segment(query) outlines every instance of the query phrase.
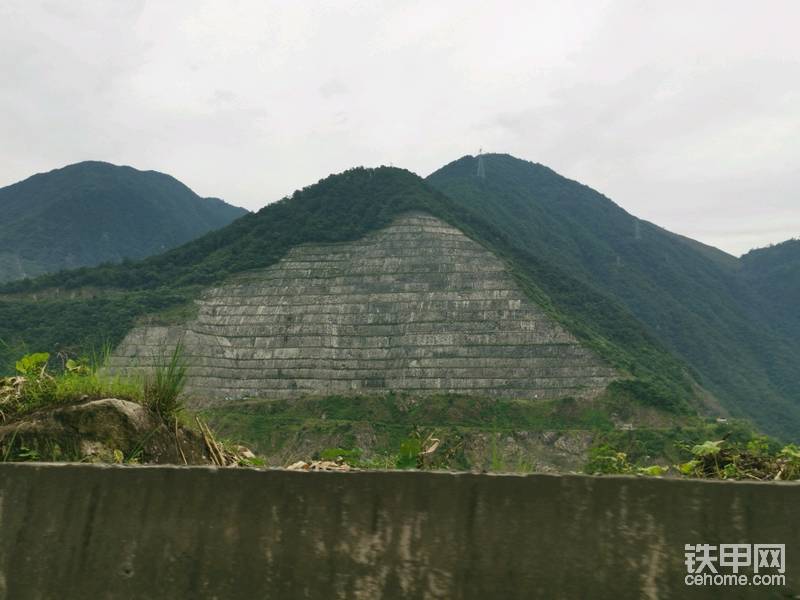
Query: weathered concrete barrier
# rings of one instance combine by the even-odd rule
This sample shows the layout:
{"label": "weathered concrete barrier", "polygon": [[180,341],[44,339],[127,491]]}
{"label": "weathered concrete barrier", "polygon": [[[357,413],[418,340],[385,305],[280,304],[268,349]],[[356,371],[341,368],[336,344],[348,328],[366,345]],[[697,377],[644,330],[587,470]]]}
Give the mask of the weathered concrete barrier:
{"label": "weathered concrete barrier", "polygon": [[[569,476],[505,476],[403,472],[313,473],[233,469],[14,464],[0,464],[0,599],[107,599],[478,598],[577,598],[796,597],[800,590],[800,520],[797,513],[800,486],[791,484],[722,483],[649,479]],[[785,544],[785,586],[686,586],[685,544]],[[738,572],[753,576],[750,566]],[[760,573],[778,573],[762,566]]]}

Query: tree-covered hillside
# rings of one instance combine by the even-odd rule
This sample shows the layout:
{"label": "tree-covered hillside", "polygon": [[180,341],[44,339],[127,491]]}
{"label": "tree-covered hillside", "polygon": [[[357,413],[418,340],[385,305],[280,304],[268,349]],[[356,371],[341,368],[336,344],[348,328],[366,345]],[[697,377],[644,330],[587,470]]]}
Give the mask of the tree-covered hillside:
{"label": "tree-covered hillside", "polygon": [[168,175],[151,171],[145,172],[101,162],[82,162],[46,173],[36,175],[0,190],[0,282],[71,268],[141,258],[162,252],[226,225],[248,212],[215,198],[201,198],[180,182]]}
{"label": "tree-covered hillside", "polygon": [[622,385],[626,394],[634,394],[651,403],[672,410],[685,410],[695,395],[683,364],[669,354],[624,307],[512,241],[501,229],[427,185],[422,179],[406,170],[387,168],[355,169],[328,178],[184,246],[142,261],[58,273],[31,281],[13,282],[0,289],[0,337],[7,345],[0,348],[0,363],[7,366],[20,349],[80,352],[105,340],[116,344],[137,320],[154,318],[152,312],[162,312],[158,318],[171,318],[184,312],[201,287],[220,282],[230,274],[274,264],[296,245],[307,242],[336,242],[353,240],[388,224],[399,214],[420,209],[446,220],[507,260],[522,288],[547,311],[622,371],[634,377]]}
{"label": "tree-covered hillside", "polygon": [[785,330],[796,340],[800,340],[800,239],[794,239],[776,245],[751,251],[741,258],[742,265],[741,276],[761,299],[764,307],[763,316],[777,328]]}
{"label": "tree-covered hillside", "polygon": [[[631,215],[604,196],[586,186],[563,177],[543,166],[504,155],[491,154],[478,157],[466,156],[429,175],[427,181],[462,206],[476,212],[508,236],[509,242],[622,304],[648,327],[649,332],[690,364],[703,382],[733,414],[745,415],[772,432],[795,438],[800,437],[800,343],[783,329],[781,319],[774,319],[755,285],[774,290],[774,306],[790,313],[794,306],[781,274],[791,269],[783,258],[769,271],[758,265],[759,253],[741,261],[718,250],[671,233]],[[788,254],[797,249],[792,246],[779,251]]]}
{"label": "tree-covered hillside", "polygon": [[784,265],[792,262],[781,253],[771,269],[758,262],[760,254],[740,260],[631,216],[604,196],[545,167],[502,155],[485,155],[480,177],[476,157],[465,157],[432,174],[427,182],[407,171],[395,168],[355,169],[328,178],[185,245],[141,261],[79,269],[6,284],[0,290],[0,363],[7,371],[20,352],[37,350],[83,352],[104,342],[117,343],[136,322],[182,318],[191,313],[192,301],[203,287],[222,282],[228,275],[273,264],[300,243],[351,241],[388,224],[398,215],[411,210],[424,210],[456,226],[507,261],[522,288],[549,313],[623,372],[633,375],[625,390],[664,408],[682,411],[701,392],[697,381],[734,414],[749,417],[767,432],[794,439],[800,438],[800,390],[798,337],[770,301],[788,315],[792,306],[783,301],[791,291],[782,288]]}

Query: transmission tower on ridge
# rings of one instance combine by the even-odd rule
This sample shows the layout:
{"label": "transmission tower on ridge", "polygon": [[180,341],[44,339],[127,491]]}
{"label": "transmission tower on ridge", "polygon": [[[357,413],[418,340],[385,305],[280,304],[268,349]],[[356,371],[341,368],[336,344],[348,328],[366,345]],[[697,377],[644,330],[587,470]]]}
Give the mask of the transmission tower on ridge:
{"label": "transmission tower on ridge", "polygon": [[478,154],[477,175],[479,178],[484,179],[486,178],[485,167],[484,160],[482,152],[482,148],[480,148]]}

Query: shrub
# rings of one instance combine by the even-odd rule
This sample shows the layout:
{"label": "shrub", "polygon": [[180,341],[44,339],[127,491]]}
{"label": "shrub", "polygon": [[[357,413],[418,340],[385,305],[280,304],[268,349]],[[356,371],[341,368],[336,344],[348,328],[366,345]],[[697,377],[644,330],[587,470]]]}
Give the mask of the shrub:
{"label": "shrub", "polygon": [[362,452],[360,448],[347,449],[340,448],[336,448],[329,448],[322,451],[319,456],[321,460],[332,461],[342,460],[344,462],[353,466],[359,466]]}
{"label": "shrub", "polygon": [[50,373],[50,353],[36,353],[24,356],[16,362],[17,376],[0,378],[0,421],[7,417],[24,414],[49,405],[65,404],[77,401],[112,397],[140,401],[142,397],[141,384],[137,380],[110,375],[105,368],[105,360],[69,359],[62,355],[64,371]]}
{"label": "shrub", "polygon": [[692,459],[675,467],[683,474],[690,477],[724,479],[795,480],[800,478],[800,448],[791,444],[774,453],[770,448],[770,443],[763,438],[756,438],[744,445],[730,443],[726,440],[708,441],[691,447]]}
{"label": "shrub", "polygon": [[418,465],[418,458],[422,448],[419,439],[412,437],[410,437],[401,443],[400,448],[396,462],[396,467],[399,469],[415,469]]}

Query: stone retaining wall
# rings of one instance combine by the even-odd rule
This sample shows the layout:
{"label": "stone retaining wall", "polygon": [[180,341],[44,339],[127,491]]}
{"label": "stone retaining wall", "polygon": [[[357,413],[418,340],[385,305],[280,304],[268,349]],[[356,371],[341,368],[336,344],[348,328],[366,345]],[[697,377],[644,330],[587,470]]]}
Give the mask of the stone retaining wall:
{"label": "stone retaining wall", "polygon": [[617,374],[523,294],[498,258],[458,230],[431,216],[410,213],[384,229],[353,243],[299,246],[273,267],[241,277],[207,292],[200,300],[198,317],[182,327],[140,327],[131,332],[113,354],[111,366],[122,371],[150,366],[160,351],[183,339],[190,368],[188,393],[204,398],[283,397],[321,393],[369,393],[390,390],[418,393],[453,392],[525,398],[592,397],[602,391]]}

